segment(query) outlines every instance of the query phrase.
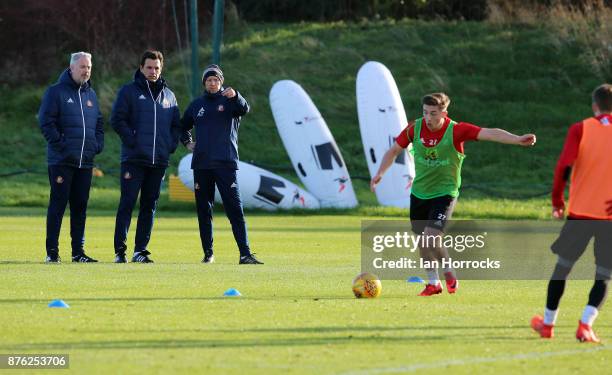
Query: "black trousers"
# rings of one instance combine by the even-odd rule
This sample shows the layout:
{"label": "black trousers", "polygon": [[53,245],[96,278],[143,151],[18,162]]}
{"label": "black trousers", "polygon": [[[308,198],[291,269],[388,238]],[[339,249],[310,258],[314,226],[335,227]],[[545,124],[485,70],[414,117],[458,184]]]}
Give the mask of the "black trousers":
{"label": "black trousers", "polygon": [[73,256],[82,253],[85,239],[84,233],[85,231],[86,213],[92,177],[92,169],[88,168],[80,169],[76,167],[60,166],[48,166],[48,171],[50,186],[50,196],[47,214],[46,237],[46,249],[48,254],[52,250],[58,249],[58,244],[61,227],[66,205],[70,202],[71,245]]}
{"label": "black trousers", "polygon": [[215,169],[198,169],[194,170],[194,187],[201,241],[204,252],[213,252],[213,227],[212,223],[215,189],[215,184],[221,195],[225,212],[231,224],[234,237],[240,252],[241,256],[249,255],[250,251],[245,220],[243,210],[237,179],[236,170],[227,168],[219,168]]}
{"label": "black trousers", "polygon": [[157,204],[160,194],[161,183],[165,174],[165,168],[156,168],[127,163],[121,163],[121,195],[116,217],[114,240],[115,253],[125,253],[127,247],[126,242],[131,220],[133,209],[140,193],[140,207],[137,224],[134,252],[145,251],[150,240],[154,220],[154,216]]}

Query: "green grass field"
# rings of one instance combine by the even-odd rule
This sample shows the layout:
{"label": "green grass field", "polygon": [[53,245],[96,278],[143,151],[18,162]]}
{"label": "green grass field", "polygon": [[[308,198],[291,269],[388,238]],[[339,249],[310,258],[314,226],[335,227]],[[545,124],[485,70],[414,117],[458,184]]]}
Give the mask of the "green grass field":
{"label": "green grass field", "polygon": [[[416,296],[423,285],[384,280],[382,297],[374,300],[357,300],[351,294],[351,281],[360,271],[360,223],[367,219],[406,219],[405,210],[379,206],[368,188],[368,173],[359,134],[354,81],[360,65],[371,60],[382,61],[393,73],[409,119],[420,117],[422,94],[443,90],[452,97],[451,118],[518,133],[535,132],[539,141],[532,150],[483,142],[467,144],[461,197],[454,216],[463,219],[550,220],[550,188],[553,170],[569,124],[591,115],[589,95],[594,86],[610,80],[609,27],[591,13],[575,19],[550,15],[531,22],[455,22],[411,20],[362,20],[358,22],[237,23],[226,28],[221,63],[228,84],[238,89],[249,101],[253,110],[243,119],[240,131],[240,160],[255,163],[298,182],[275,126],[267,97],[275,81],[288,78],[299,82],[311,96],[334,135],[353,180],[360,206],[352,210],[290,211],[275,214],[247,211],[249,234],[254,250],[266,264],[262,266],[237,266],[238,256],[227,220],[218,211],[215,223],[216,264],[203,266],[194,205],[169,201],[164,187],[150,249],[155,265],[113,264],[112,236],[119,195],[119,138],[106,122],[105,150],[95,161],[107,176],[93,179],[87,226],[87,252],[102,263],[44,265],[45,215],[49,191],[45,158],[45,143],[35,119],[46,84],[55,81],[60,72],[49,71],[49,82],[25,83],[15,88],[0,82],[0,266],[0,353],[70,353],[70,369],[75,373],[98,374],[160,373],[263,374],[307,373],[328,374],[430,373],[439,370],[460,374],[603,373],[612,360],[611,346],[578,344],[573,335],[590,287],[589,281],[571,281],[566,289],[554,341],[541,341],[528,327],[530,317],[543,311],[547,281],[463,281],[458,294],[422,298]],[[102,68],[103,57],[94,52],[93,81],[106,121],[119,86],[131,80],[137,56],[125,56],[126,66]],[[188,56],[167,50],[163,75],[175,91],[182,110],[189,104],[188,84],[183,80]],[[612,335],[612,313],[603,309],[595,327],[605,343]],[[69,261],[69,217],[65,216],[60,246],[64,260]],[[210,62],[210,45],[202,39],[200,65]],[[71,309],[49,309],[46,304],[57,298],[67,301]],[[180,146],[167,172],[174,173],[186,150]],[[244,294],[238,298],[221,297],[227,288],[236,288]]]}
{"label": "green grass field", "polygon": [[[424,373],[441,370],[459,374],[550,373],[597,373],[610,364],[612,346],[579,344],[572,336],[585,302],[590,281],[569,282],[563,302],[554,341],[541,341],[528,328],[529,318],[543,309],[546,281],[464,281],[458,294],[424,298],[415,296],[423,285],[384,280],[382,297],[372,300],[357,300],[351,294],[351,281],[360,269],[360,222],[373,216],[345,215],[276,215],[253,213],[247,217],[253,249],[266,264],[262,266],[237,266],[238,255],[227,220],[219,212],[215,221],[216,264],[202,265],[195,213],[160,211],[150,246],[155,265],[112,264],[113,211],[91,210],[87,225],[87,247],[89,254],[101,260],[99,264],[43,264],[45,208],[0,208],[0,305],[0,353],[69,353],[72,372],[95,374],[161,373],[262,374],[306,373],[329,374]],[[611,312],[603,309],[595,326],[605,342],[612,332]],[[65,219],[60,247],[64,260],[69,259],[68,217]],[[47,304],[58,297],[66,301],[71,309],[50,309]],[[237,298],[222,297],[224,290],[234,287],[244,295]]]}

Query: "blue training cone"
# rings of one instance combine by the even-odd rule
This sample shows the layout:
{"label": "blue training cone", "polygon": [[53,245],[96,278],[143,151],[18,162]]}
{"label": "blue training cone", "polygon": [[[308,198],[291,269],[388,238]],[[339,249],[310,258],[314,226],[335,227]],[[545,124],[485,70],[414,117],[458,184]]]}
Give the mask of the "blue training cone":
{"label": "blue training cone", "polygon": [[69,305],[64,302],[64,301],[60,299],[58,299],[51,301],[48,305],[48,307],[55,308],[69,308]]}
{"label": "blue training cone", "polygon": [[224,292],[223,296],[236,297],[241,296],[241,294],[238,290],[234,288],[230,288]]}
{"label": "blue training cone", "polygon": [[417,276],[410,276],[406,281],[410,283],[424,283],[424,280],[421,278]]}

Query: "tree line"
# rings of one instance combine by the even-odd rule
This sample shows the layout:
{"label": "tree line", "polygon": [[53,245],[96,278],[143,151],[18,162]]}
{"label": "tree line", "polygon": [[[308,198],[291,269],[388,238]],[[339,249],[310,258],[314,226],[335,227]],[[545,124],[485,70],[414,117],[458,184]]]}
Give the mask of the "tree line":
{"label": "tree line", "polygon": [[[188,17],[190,0],[79,0],[2,0],[0,4],[0,44],[4,53],[0,65],[0,84],[19,84],[26,80],[30,82],[45,82],[63,66],[67,65],[67,52],[86,50],[94,53],[97,67],[105,70],[135,65],[134,56],[138,56],[146,48],[159,49],[166,53],[189,46]],[[590,4],[597,3],[604,6],[611,6],[612,0],[307,0],[225,0],[226,30],[237,24],[244,26],[251,22],[350,21],[414,18],[432,20],[462,20],[481,21],[487,18],[491,3],[510,10],[524,7],[545,7],[563,5],[587,11]],[[198,0],[198,18],[201,39],[206,40],[210,33],[214,0]],[[35,68],[40,66],[43,60],[45,69]]]}

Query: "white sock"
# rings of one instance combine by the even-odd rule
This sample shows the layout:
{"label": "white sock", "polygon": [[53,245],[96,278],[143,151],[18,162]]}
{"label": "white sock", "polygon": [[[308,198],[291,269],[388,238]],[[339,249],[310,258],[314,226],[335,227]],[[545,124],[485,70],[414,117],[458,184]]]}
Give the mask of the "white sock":
{"label": "white sock", "polygon": [[587,305],[584,310],[583,313],[581,320],[582,323],[587,325],[592,326],[594,322],[598,315],[598,311],[596,307],[589,305]]}
{"label": "white sock", "polygon": [[429,284],[434,285],[438,285],[440,282],[437,269],[427,269],[427,275],[429,279]]}
{"label": "white sock", "polygon": [[544,317],[544,324],[549,325],[554,325],[556,321],[558,314],[558,309],[556,310],[550,310],[547,308],[545,308]]}

